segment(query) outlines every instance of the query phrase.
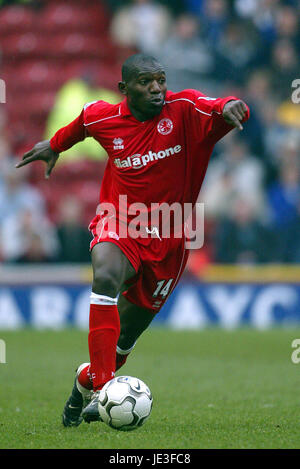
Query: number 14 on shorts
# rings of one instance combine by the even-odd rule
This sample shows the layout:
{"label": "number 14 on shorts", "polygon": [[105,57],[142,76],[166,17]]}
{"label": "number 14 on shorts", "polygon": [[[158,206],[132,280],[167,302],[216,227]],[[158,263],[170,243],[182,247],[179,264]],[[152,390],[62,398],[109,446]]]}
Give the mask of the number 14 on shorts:
{"label": "number 14 on shorts", "polygon": [[155,298],[159,296],[163,297],[165,299],[169,293],[170,289],[171,286],[174,279],[172,278],[168,280],[161,280],[157,282],[157,286],[153,294],[154,299]]}
{"label": "number 14 on shorts", "polygon": [[[161,307],[163,302],[167,297],[171,290],[171,286],[173,282],[173,278],[170,279],[157,281],[156,289],[155,290],[153,294],[153,298],[157,298],[153,304],[152,305],[153,308],[159,308]],[[162,299],[157,299],[160,297]]]}

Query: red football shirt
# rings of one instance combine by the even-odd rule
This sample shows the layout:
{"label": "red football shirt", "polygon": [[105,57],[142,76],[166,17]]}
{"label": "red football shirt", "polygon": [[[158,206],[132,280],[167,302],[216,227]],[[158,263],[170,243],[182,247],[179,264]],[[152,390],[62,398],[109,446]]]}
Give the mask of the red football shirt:
{"label": "red football shirt", "polygon": [[[138,202],[145,204],[149,209],[152,203],[188,203],[195,204],[206,172],[210,156],[217,141],[234,128],[226,123],[222,115],[223,106],[229,101],[239,99],[233,96],[222,98],[210,98],[195,90],[185,90],[178,93],[167,92],[164,105],[160,114],[144,122],[138,121],[130,112],[126,99],[119,104],[111,104],[101,101],[86,104],[79,117],[62,129],[58,130],[50,141],[51,148],[58,153],[66,150],[89,135],[97,140],[106,150],[108,158],[100,193],[100,202],[111,202],[117,209],[119,205],[119,195],[127,195],[127,205]],[[249,118],[249,111],[244,120]],[[122,219],[122,212],[118,216]]]}

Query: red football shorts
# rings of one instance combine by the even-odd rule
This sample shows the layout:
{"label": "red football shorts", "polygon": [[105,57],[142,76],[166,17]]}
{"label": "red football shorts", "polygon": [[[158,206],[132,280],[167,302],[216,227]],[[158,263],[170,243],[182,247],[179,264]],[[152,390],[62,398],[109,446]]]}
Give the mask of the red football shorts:
{"label": "red football shorts", "polygon": [[93,236],[90,246],[91,251],[96,244],[103,242],[110,242],[115,244],[121,249],[136,271],[136,276],[128,281],[128,288],[123,294],[128,301],[141,307],[151,310],[155,313],[159,311],[177,284],[184,270],[188,257],[188,251],[185,247],[185,241],[184,237],[178,238],[171,237],[167,238],[160,238],[158,234],[153,233],[146,238],[118,237],[119,230],[109,231],[107,228],[107,219],[96,215],[90,224],[89,229]]}

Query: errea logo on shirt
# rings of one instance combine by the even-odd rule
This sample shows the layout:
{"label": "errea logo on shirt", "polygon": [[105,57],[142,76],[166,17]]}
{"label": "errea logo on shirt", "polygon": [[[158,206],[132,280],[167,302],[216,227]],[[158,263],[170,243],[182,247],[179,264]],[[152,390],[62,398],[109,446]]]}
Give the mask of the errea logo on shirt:
{"label": "errea logo on shirt", "polygon": [[120,157],[113,161],[117,168],[128,168],[139,169],[147,165],[147,164],[156,160],[163,159],[172,155],[180,153],[182,149],[181,145],[176,145],[176,146],[168,148],[164,150],[161,150],[157,152],[150,151],[144,155],[138,154],[133,155],[121,161]]}
{"label": "errea logo on shirt", "polygon": [[114,150],[124,149],[124,143],[122,138],[114,138],[113,142],[114,146]]}

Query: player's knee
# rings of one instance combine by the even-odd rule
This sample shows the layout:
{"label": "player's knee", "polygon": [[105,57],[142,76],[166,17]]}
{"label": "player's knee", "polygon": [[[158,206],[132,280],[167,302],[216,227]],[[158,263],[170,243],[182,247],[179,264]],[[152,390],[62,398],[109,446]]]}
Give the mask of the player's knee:
{"label": "player's knee", "polygon": [[93,283],[92,287],[92,291],[97,294],[100,294],[114,298],[119,294],[120,288],[119,281],[113,273],[102,267],[94,269]]}

